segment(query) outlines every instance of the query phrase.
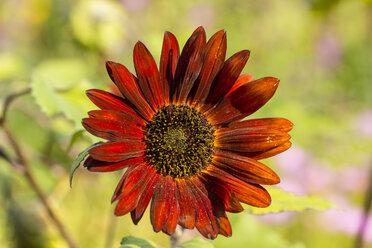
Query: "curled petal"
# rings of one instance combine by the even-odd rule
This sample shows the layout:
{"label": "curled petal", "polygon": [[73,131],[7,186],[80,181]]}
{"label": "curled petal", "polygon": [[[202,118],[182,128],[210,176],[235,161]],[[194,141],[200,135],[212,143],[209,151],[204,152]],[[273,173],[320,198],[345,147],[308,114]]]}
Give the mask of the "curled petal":
{"label": "curled petal", "polygon": [[225,97],[223,99],[212,111],[208,113],[208,117],[213,124],[224,124],[229,123],[233,121],[239,120],[255,112],[265,104],[274,94],[279,84],[279,80],[275,78],[270,77],[266,77],[248,83],[241,86]]}

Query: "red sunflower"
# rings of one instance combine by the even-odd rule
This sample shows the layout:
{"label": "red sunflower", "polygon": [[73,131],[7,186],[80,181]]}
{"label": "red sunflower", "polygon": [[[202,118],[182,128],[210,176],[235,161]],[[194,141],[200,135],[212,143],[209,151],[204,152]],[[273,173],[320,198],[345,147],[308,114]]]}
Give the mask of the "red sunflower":
{"label": "red sunflower", "polygon": [[279,80],[270,76],[256,80],[247,74],[239,76],[248,59],[250,52],[246,50],[238,52],[225,61],[226,49],[226,33],[222,30],[216,33],[207,42],[204,29],[200,26],[187,41],[181,53],[175,36],[169,32],[165,33],[159,69],[147,48],[139,41],[134,47],[134,64],[137,76],[133,75],[128,69],[121,64],[109,61],[105,64],[109,75],[121,93],[117,95],[95,89],[86,91],[88,96],[101,110],[89,111],[89,118],[83,119],[82,125],[92,134],[109,141],[89,149],[89,155],[84,164],[90,171],[103,172],[127,168],[112,197],[112,202],[117,201],[115,214],[119,216],[130,212],[134,225],[139,222],[151,200],[150,218],[155,232],[162,231],[170,235],[175,231],[177,224],[188,229],[197,228],[204,237],[214,239],[219,234],[231,237],[232,231],[226,212],[238,213],[244,210],[240,202],[258,207],[266,207],[270,205],[270,194],[259,184],[270,185],[279,183],[280,179],[270,168],[257,161],[283,152],[291,146],[288,133],[292,128],[292,122],[282,118],[273,118],[241,120],[261,108],[275,93]]}

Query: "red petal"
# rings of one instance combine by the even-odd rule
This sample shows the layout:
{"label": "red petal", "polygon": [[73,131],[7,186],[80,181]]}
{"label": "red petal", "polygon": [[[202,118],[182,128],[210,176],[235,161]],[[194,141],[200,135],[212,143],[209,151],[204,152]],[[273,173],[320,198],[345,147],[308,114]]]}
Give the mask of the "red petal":
{"label": "red petal", "polygon": [[205,50],[206,42],[206,35],[203,27],[198,27],[200,28],[196,29],[186,43],[183,49],[176,69],[175,76],[175,87],[176,99],[173,98],[173,101],[179,103],[184,103],[186,100],[189,93],[193,86],[195,81],[199,75],[200,71],[202,67],[202,62]]}
{"label": "red petal", "polygon": [[228,125],[228,129],[224,129],[222,130],[243,129],[272,129],[279,130],[285,132],[289,132],[293,127],[293,123],[286,119],[282,118],[262,118],[260,119],[253,119],[241,121],[233,122]]}
{"label": "red petal", "polygon": [[143,136],[143,131],[139,127],[128,122],[127,123],[114,120],[107,119],[89,118],[85,118],[82,120],[82,124],[87,131],[96,136],[104,139],[112,141],[135,140],[142,140]]}
{"label": "red petal", "polygon": [[219,233],[225,236],[226,237],[231,237],[232,233],[232,229],[229,221],[226,215],[225,213],[225,215],[218,218],[217,217],[217,221],[219,226]]}
{"label": "red petal", "polygon": [[172,179],[171,181],[171,185],[172,189],[168,191],[171,192],[173,192],[173,195],[168,197],[172,197],[172,203],[168,220],[165,225],[164,225],[162,230],[169,235],[173,234],[176,228],[178,222],[179,216],[179,208],[177,195],[178,195],[176,191],[177,190],[176,186],[176,182]]}
{"label": "red petal", "polygon": [[233,86],[229,91],[227,94],[228,95],[235,90],[241,86],[249,82],[254,81],[254,79],[252,75],[250,74],[242,74],[244,75],[240,75],[233,85]]}
{"label": "red petal", "polygon": [[174,90],[174,77],[179,57],[179,46],[176,38],[173,34],[169,32],[165,32],[164,36],[162,52],[160,62],[160,78],[161,78],[160,82],[162,86],[165,104],[169,104],[171,91],[170,90],[172,87]]}
{"label": "red petal", "polygon": [[127,100],[104,91],[96,89],[90,89],[92,90],[87,90],[86,93],[90,100],[98,107],[104,110],[109,110],[122,113],[122,114],[129,115],[136,118],[136,119],[140,120],[142,119],[133,108],[129,106],[129,104]]}
{"label": "red petal", "polygon": [[[153,177],[150,181],[147,186],[147,190],[144,191],[139,201],[136,209],[135,210],[135,218],[132,218],[135,225],[136,224],[137,224],[140,219],[142,218],[143,214],[147,207],[149,203],[153,196],[154,191],[158,182],[161,177],[160,175],[155,172]],[[153,168],[152,169],[155,171]]]}
{"label": "red petal", "polygon": [[238,88],[230,94],[223,99],[218,106],[210,112],[208,117],[213,124],[222,124],[231,122],[237,120],[239,120],[255,112],[265,104],[274,94],[277,88],[279,81],[278,79],[270,77],[266,77],[248,83]]}
{"label": "red petal", "polygon": [[278,146],[286,142],[290,139],[290,135],[288,133],[273,129],[255,129],[251,130],[242,128],[244,129],[235,129],[227,131],[223,131],[223,129],[218,130],[218,134],[216,135],[215,146],[224,150],[234,151],[239,152],[251,152],[264,151]]}
{"label": "red petal", "polygon": [[202,69],[200,73],[199,77],[194,86],[193,91],[195,91],[193,95],[194,96],[191,102],[195,102],[192,104],[196,106],[200,103],[203,103],[207,97],[211,86],[213,81],[222,67],[223,67],[226,53],[226,34],[223,29],[212,36],[208,42],[206,46],[206,51]]}
{"label": "red petal", "polygon": [[213,83],[207,99],[205,102],[205,106],[203,106],[202,111],[205,111],[215,105],[220,99],[226,95],[233,86],[233,85],[238,78],[248,59],[251,51],[244,50],[237,53],[232,56],[225,62],[223,67],[220,73]]}
{"label": "red petal", "polygon": [[139,116],[133,116],[127,113],[117,112],[110,110],[94,110],[88,112],[89,117],[93,118],[115,120],[126,123],[128,122],[137,126],[142,127],[145,125],[145,121]]}
{"label": "red petal", "polygon": [[105,143],[101,145],[95,147],[89,150],[89,155],[91,155],[94,159],[109,162],[117,162],[132,158],[138,157],[143,155],[145,147],[144,143],[140,141],[127,141],[125,142],[113,142]]}
{"label": "red petal", "polygon": [[215,217],[213,213],[212,206],[210,199],[208,199],[208,194],[205,188],[200,181],[196,178],[195,178],[188,181],[188,184],[195,197],[196,201],[197,211],[197,216],[196,227],[201,234],[206,238],[213,239],[217,237],[218,233],[218,229]]}
{"label": "red petal", "polygon": [[265,165],[253,159],[236,154],[227,152],[219,152],[214,156],[213,163],[214,165],[228,173],[233,175],[244,181],[252,183],[261,184],[265,184],[270,185],[279,183],[280,179],[275,172]]}
{"label": "red petal", "polygon": [[137,83],[136,77],[128,71],[126,67],[118,63],[107,61],[106,64],[106,68],[111,79],[116,84],[123,96],[135,106],[137,112],[143,117],[147,120],[150,120],[154,112],[150,106],[145,99]]}
{"label": "red petal", "polygon": [[122,190],[117,190],[119,195],[118,199],[117,197],[118,202],[115,209],[115,215],[119,216],[127,214],[135,209],[142,194],[146,188],[149,181],[149,171],[147,165],[142,165],[144,166],[139,166],[134,169],[130,174],[128,174],[121,189]]}
{"label": "red petal", "polygon": [[150,106],[157,107],[161,106],[163,102],[163,95],[162,88],[160,84],[160,77],[158,69],[156,64],[151,54],[142,42],[137,42],[134,48],[133,56],[134,60],[134,64],[136,71],[140,88]]}
{"label": "red petal", "polygon": [[179,202],[180,212],[179,224],[183,227],[188,229],[192,229],[195,227],[196,215],[196,211],[195,213],[196,208],[194,205],[195,200],[193,195],[190,191],[186,183],[183,179],[181,179],[176,181],[177,183],[179,196],[178,197]]}
{"label": "red petal", "polygon": [[212,165],[210,165],[207,170],[206,173],[221,180],[224,180],[229,187],[231,189],[241,202],[257,207],[266,207],[270,205],[271,201],[270,195],[268,193],[264,188],[259,185],[255,184],[247,183],[217,168]]}
{"label": "red petal", "polygon": [[288,141],[278,146],[268,150],[256,152],[250,152],[238,153],[241,155],[245,156],[250,157],[253,159],[258,160],[263,159],[274,156],[287,150],[290,148],[292,143],[289,141]]}
{"label": "red petal", "polygon": [[106,172],[119,170],[129,166],[135,166],[143,162],[143,157],[141,157],[133,158],[118,162],[105,162],[93,159],[90,155],[84,162],[84,166],[85,168],[86,166],[89,171],[98,172]]}
{"label": "red petal", "polygon": [[165,176],[167,177],[162,177],[159,181],[157,185],[152,199],[150,215],[153,228],[155,232],[159,232],[167,221],[170,214],[171,207],[173,199],[174,191],[171,180],[174,180],[169,176]]}
{"label": "red petal", "polygon": [[209,193],[211,199],[215,202],[222,202],[224,206],[224,209],[229,212],[236,213],[242,212],[244,210],[239,201],[226,184],[225,182],[215,177],[213,177],[207,174],[205,174],[201,176],[201,180],[202,180],[206,188]]}
{"label": "red petal", "polygon": [[138,166],[128,168],[126,172],[123,176],[125,179],[123,183],[120,186],[118,185],[112,198],[112,202],[119,200],[127,195],[127,194],[135,189],[141,185],[145,183],[146,185],[149,180],[148,174],[152,171],[147,167],[144,163]]}

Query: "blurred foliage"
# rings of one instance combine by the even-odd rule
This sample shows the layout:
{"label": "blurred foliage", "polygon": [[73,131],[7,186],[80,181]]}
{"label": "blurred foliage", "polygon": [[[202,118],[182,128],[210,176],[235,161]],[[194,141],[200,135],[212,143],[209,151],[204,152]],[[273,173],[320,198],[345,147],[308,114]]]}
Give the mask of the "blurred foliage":
{"label": "blurred foliage", "polygon": [[247,205],[246,204],[244,208],[250,213],[256,214],[260,214],[277,213],[287,211],[302,211],[310,209],[321,210],[325,210],[335,206],[334,204],[326,200],[322,199],[318,197],[310,196],[298,196],[290,192],[287,192],[279,188],[275,187],[271,187],[267,189],[271,196],[272,202],[270,206],[266,208],[257,208]]}
{"label": "blurred foliage", "polygon": [[[370,0],[300,0],[266,1],[240,0],[191,0],[187,1],[149,0],[6,0],[0,2],[0,108],[9,94],[31,88],[33,94],[16,99],[7,116],[7,122],[30,162],[33,173],[44,191],[48,194],[54,208],[81,247],[102,247],[113,242],[116,248],[123,236],[140,233],[143,238],[165,247],[169,246],[168,236],[153,232],[147,211],[138,226],[132,225],[129,216],[113,219],[113,207],[108,203],[122,172],[94,174],[80,168],[72,190],[68,187],[69,173],[73,161],[83,149],[100,140],[83,131],[80,123],[86,112],[95,108],[85,95],[85,90],[92,88],[107,89],[110,80],[105,71],[104,61],[109,60],[124,63],[133,73],[132,50],[137,39],[143,41],[158,62],[161,50],[163,33],[167,30],[174,33],[182,47],[193,30],[200,25],[204,26],[209,37],[219,29],[227,30],[228,57],[242,49],[251,49],[251,57],[244,71],[256,77],[273,76],[281,79],[280,87],[272,100],[250,118],[275,116],[288,118],[296,125],[291,133],[294,144],[305,149],[311,156],[335,169],[349,167],[364,168],[371,157],[372,143],[371,128],[372,124],[360,119],[361,114],[372,110],[372,69],[372,6]],[[27,242],[29,247],[65,247],[64,243],[47,217],[34,193],[22,176],[0,158],[0,180],[2,193],[0,200],[0,247],[24,247],[21,242]],[[339,247],[352,244],[353,235],[326,231],[317,222],[313,210],[294,214],[291,219],[278,225],[266,224],[259,219],[246,214],[229,215],[234,230],[231,238],[218,237],[213,243],[215,247],[285,247]],[[317,198],[295,197],[291,194],[269,188],[273,198],[272,206],[262,211],[275,212],[284,205],[291,210],[301,209],[303,204],[317,208],[330,207],[329,203]],[[359,188],[349,194],[340,193],[338,188],[322,189],[335,195],[341,194],[344,201],[353,200],[354,204],[361,205],[363,191]],[[16,156],[0,131],[0,147],[13,161]],[[191,239],[197,232],[187,232],[184,236]],[[268,164],[277,169],[276,161],[268,160]],[[21,233],[25,236],[23,240],[12,239]],[[343,184],[350,182],[338,181]]]}
{"label": "blurred foliage", "polygon": [[[120,248],[155,248],[160,247],[148,240],[141,239],[133,236],[127,236],[122,239]],[[176,246],[176,248],[213,248],[214,246],[209,242],[199,237],[198,237],[191,240],[181,243]]]}

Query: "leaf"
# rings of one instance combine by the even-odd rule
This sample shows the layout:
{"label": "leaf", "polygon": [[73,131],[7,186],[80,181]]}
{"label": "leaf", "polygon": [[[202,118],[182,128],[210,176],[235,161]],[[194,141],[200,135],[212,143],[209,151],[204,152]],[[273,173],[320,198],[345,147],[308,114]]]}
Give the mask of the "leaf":
{"label": "leaf", "polygon": [[213,242],[216,247],[253,248],[304,248],[306,247],[303,241],[291,240],[286,240],[286,236],[278,230],[278,228],[271,225],[267,225],[263,223],[256,218],[252,215],[244,214],[242,215],[238,214],[234,214],[229,217],[233,226],[233,235],[228,238],[218,238]]}
{"label": "leaf", "polygon": [[286,211],[303,211],[308,209],[321,210],[325,210],[332,207],[335,207],[335,205],[329,201],[315,196],[298,196],[292,193],[293,192],[288,192],[276,187],[271,187],[267,189],[271,196],[272,200],[271,205],[266,208],[257,208],[245,205],[245,209],[249,212],[255,214],[259,214],[276,213]]}
{"label": "leaf", "polygon": [[88,72],[84,68],[82,62],[76,59],[66,59],[64,60],[52,60],[44,62],[37,67],[33,74],[31,83],[32,93],[37,103],[43,111],[50,117],[54,116],[61,113],[69,119],[74,122],[76,129],[81,128],[80,121],[93,106],[85,95],[85,90],[91,88],[91,84],[86,79]]}
{"label": "leaf", "polygon": [[78,139],[82,137],[85,131],[83,130],[79,130],[75,132],[72,136],[70,140],[70,142],[66,150],[67,152],[70,151],[70,150],[74,144]]}
{"label": "leaf", "polygon": [[89,150],[105,142],[98,142],[90,146],[80,153],[76,159],[74,161],[71,167],[70,174],[70,187],[72,187],[72,182],[73,176],[75,172],[80,165],[83,160],[85,159],[88,154]]}
{"label": "leaf", "polygon": [[120,248],[157,248],[158,246],[150,241],[132,236],[127,236],[122,239]]}
{"label": "leaf", "polygon": [[176,246],[176,248],[212,248],[214,247],[213,244],[199,237],[193,239],[182,243]]}

